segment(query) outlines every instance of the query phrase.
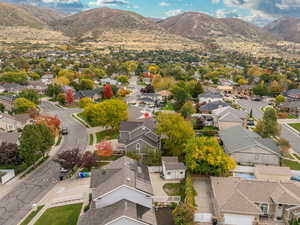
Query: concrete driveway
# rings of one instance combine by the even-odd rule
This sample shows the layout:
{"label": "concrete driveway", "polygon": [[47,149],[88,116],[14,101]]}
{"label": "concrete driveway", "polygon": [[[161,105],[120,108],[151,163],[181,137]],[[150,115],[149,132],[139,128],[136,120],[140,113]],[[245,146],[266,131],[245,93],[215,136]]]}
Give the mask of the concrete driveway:
{"label": "concrete driveway", "polygon": [[196,197],[195,197],[197,208],[197,213],[212,213],[212,204],[210,195],[209,178],[203,177],[192,177],[193,183],[193,185],[197,193],[198,193]]}
{"label": "concrete driveway", "polygon": [[179,183],[179,181],[170,181],[165,180],[160,177],[160,173],[150,173],[150,178],[152,186],[154,196],[168,196],[163,189],[164,184],[169,183]]}

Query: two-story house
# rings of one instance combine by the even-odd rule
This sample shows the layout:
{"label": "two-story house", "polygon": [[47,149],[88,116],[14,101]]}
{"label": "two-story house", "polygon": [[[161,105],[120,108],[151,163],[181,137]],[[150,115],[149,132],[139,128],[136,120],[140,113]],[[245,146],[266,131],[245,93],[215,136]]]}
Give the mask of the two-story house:
{"label": "two-story house", "polygon": [[152,149],[159,150],[161,144],[160,140],[160,136],[155,133],[155,120],[150,118],[140,121],[122,121],[120,125],[120,131],[119,138],[120,150],[127,152],[134,152],[140,154],[146,153],[147,150]]}
{"label": "two-story house", "polygon": [[119,225],[123,224],[138,225],[156,225],[156,220],[152,200],[153,191],[147,167],[130,158],[125,156],[99,169],[92,171],[91,179],[92,201],[92,205],[90,209],[79,218],[78,225],[86,225],[90,224],[105,225]]}

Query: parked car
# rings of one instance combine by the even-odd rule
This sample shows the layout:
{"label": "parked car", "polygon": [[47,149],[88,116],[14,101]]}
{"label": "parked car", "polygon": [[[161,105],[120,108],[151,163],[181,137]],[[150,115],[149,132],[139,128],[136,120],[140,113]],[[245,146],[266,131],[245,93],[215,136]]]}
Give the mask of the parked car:
{"label": "parked car", "polygon": [[64,135],[68,135],[68,129],[66,128],[62,128],[61,132],[63,136]]}
{"label": "parked car", "polygon": [[247,126],[248,126],[252,127],[256,125],[255,124],[254,120],[251,120],[251,119],[247,121]]}

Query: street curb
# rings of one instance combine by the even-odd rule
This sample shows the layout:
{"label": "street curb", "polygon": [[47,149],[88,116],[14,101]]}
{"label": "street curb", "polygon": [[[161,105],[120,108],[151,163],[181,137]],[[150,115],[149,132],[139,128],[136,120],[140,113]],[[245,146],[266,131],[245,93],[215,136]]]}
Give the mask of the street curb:
{"label": "street curb", "polygon": [[300,132],[289,125],[287,124],[289,123],[285,123],[281,124],[283,125],[295,133],[300,136]]}
{"label": "street curb", "polygon": [[73,113],[72,116],[80,125],[85,127],[86,128],[93,128],[91,126],[84,121],[77,115],[79,113]]}

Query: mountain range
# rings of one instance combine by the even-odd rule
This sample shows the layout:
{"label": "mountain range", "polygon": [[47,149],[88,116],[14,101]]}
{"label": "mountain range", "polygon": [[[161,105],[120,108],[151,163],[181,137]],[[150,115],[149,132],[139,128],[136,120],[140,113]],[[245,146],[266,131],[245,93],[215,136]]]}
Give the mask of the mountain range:
{"label": "mountain range", "polygon": [[[39,8],[32,6],[0,3],[0,26],[6,27],[0,31],[0,40],[14,38],[10,36],[15,28],[26,30],[27,29],[33,29],[29,31],[36,35],[35,40],[39,40],[39,34],[43,40],[47,32],[53,36],[54,40],[56,36],[60,36],[60,40],[76,40],[87,41],[87,40],[109,45],[129,45],[133,48],[173,48],[177,49],[196,48],[202,48],[208,42],[213,42],[220,46],[239,48],[234,44],[238,43],[253,46],[263,46],[269,42],[287,41],[294,42],[300,42],[300,19],[292,18],[284,18],[277,20],[263,28],[258,27],[239,19],[233,18],[227,18],[221,19],[213,17],[203,13],[193,12],[188,12],[161,20],[144,17],[134,12],[108,8],[100,8],[92,9],[71,15],[67,15],[54,9],[48,8]],[[1,33],[5,32],[5,37]]]}

